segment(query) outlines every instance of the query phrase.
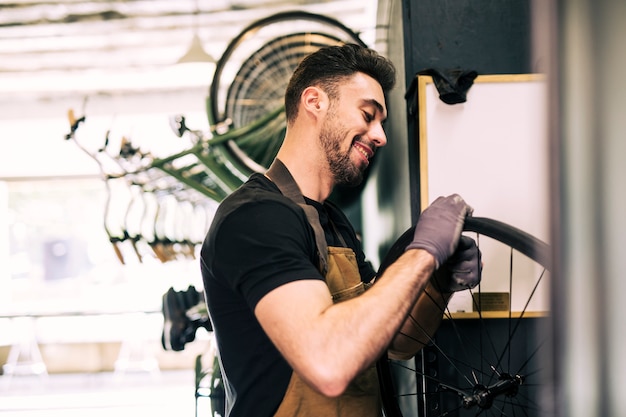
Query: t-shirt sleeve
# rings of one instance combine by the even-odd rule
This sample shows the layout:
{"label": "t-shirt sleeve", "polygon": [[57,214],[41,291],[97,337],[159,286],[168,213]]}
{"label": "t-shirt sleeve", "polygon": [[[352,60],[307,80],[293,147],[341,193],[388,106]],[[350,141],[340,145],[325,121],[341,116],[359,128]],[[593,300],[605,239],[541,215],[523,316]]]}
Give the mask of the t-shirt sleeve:
{"label": "t-shirt sleeve", "polygon": [[291,281],[306,279],[324,279],[315,266],[316,248],[313,233],[304,215],[292,207],[276,202],[245,204],[235,210],[224,219],[216,233],[216,245],[213,253],[216,258],[213,262],[215,273],[223,278],[232,289],[243,296],[253,311],[260,299],[272,290]]}

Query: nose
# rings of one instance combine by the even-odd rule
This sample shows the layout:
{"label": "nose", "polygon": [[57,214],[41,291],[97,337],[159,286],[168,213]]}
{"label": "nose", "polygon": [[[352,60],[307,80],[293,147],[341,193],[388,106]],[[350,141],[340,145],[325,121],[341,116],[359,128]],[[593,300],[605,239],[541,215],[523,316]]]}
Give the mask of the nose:
{"label": "nose", "polygon": [[382,147],[387,144],[387,140],[385,132],[383,128],[382,123],[376,123],[371,125],[370,132],[370,138],[376,147]]}

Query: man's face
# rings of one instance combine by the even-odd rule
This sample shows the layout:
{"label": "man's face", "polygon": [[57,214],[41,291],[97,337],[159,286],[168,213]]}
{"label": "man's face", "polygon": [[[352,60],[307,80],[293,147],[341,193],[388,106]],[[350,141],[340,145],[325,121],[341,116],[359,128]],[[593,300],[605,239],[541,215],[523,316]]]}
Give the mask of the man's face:
{"label": "man's face", "polygon": [[320,141],[326,153],[327,162],[337,185],[357,186],[363,180],[364,172],[375,153],[377,148],[384,146],[387,141],[381,124],[386,119],[386,112],[384,95],[381,87],[374,79],[362,73],[358,73],[340,85],[337,99],[332,100],[320,133]]}

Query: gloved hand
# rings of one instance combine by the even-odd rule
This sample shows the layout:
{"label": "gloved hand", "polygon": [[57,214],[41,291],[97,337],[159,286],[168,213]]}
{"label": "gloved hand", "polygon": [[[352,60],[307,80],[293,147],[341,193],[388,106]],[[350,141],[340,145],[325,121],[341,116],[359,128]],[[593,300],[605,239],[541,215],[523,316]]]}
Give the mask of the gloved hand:
{"label": "gloved hand", "polygon": [[433,255],[436,261],[436,268],[440,267],[456,249],[466,216],[471,215],[473,210],[458,194],[454,194],[447,197],[439,197],[428,207],[421,214],[415,228],[413,241],[407,246],[405,250],[414,249],[423,249]]}
{"label": "gloved hand", "polygon": [[480,283],[482,270],[481,253],[473,239],[466,236],[461,236],[456,250],[441,267],[432,275],[433,284],[438,291],[448,293],[464,290],[475,287]]}

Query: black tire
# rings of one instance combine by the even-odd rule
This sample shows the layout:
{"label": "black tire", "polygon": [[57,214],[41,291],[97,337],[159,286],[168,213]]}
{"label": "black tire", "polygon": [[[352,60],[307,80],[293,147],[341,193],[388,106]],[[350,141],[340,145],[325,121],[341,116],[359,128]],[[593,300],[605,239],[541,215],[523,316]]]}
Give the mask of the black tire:
{"label": "black tire", "polygon": [[[496,407],[491,411],[492,404],[472,404],[472,389],[465,386],[455,391],[452,387],[456,383],[444,381],[445,373],[438,370],[436,378],[427,373],[426,368],[415,370],[418,390],[415,394],[415,403],[421,417],[479,415],[488,417],[493,410],[498,415],[517,415],[513,409],[510,414],[504,411],[504,407],[519,409],[519,415],[535,415],[537,406],[533,399],[539,386],[531,387],[532,392],[525,392],[519,395],[528,395],[524,400],[515,401],[509,397],[517,396],[522,384],[512,383],[506,399],[507,402],[496,411]],[[550,249],[548,245],[527,233],[507,224],[489,218],[468,218],[465,223],[464,231],[475,233],[477,242],[482,235],[509,247],[512,253],[518,253],[540,265],[545,272],[550,270]],[[393,362],[384,355],[377,363],[385,417],[406,417],[400,405],[392,368]],[[436,357],[443,357],[444,361],[452,361],[454,353],[448,354],[447,352],[466,348],[452,346],[459,341],[444,337],[442,341],[432,342],[430,347],[425,347],[419,356],[422,360],[421,365],[437,361]],[[414,231],[412,226],[393,245],[379,268],[379,275],[402,254],[412,239]],[[511,353],[512,337],[521,338],[517,333],[523,318],[528,322],[530,314],[519,313],[519,317],[513,317],[509,304],[508,325],[508,340],[490,343]],[[529,346],[523,350],[522,356],[538,356],[539,346]],[[452,323],[447,327],[467,327],[469,320],[457,325],[449,312],[444,312],[448,319],[443,321]],[[474,328],[470,331],[482,333],[486,325],[482,324],[484,313],[478,310],[480,329]],[[522,344],[541,345],[532,338],[525,338]],[[454,373],[460,368],[470,367],[467,362],[455,367]],[[444,401],[441,397],[444,391],[453,392]],[[522,358],[525,366],[530,361],[537,358]],[[501,366],[503,352],[497,361],[497,367]],[[529,301],[535,294],[534,290],[529,296]],[[485,383],[486,388],[496,384]],[[435,337],[439,339],[440,329]],[[460,392],[468,392],[465,396]],[[450,404],[455,402],[457,396],[457,404]],[[539,280],[544,276],[543,271]]]}
{"label": "black tire", "polygon": [[[355,43],[364,45],[357,34],[336,20],[326,16],[300,11],[292,11],[275,14],[257,21],[248,26],[235,38],[229,44],[217,64],[209,91],[209,101],[210,123],[214,125],[218,123],[225,124],[235,128],[242,127],[283,105],[284,92],[293,70],[305,56],[324,46],[346,43]],[[247,173],[262,172],[269,166],[282,141],[285,126],[284,117],[281,123],[277,123],[274,129],[258,139],[241,144],[232,139],[225,144],[225,149]]]}

